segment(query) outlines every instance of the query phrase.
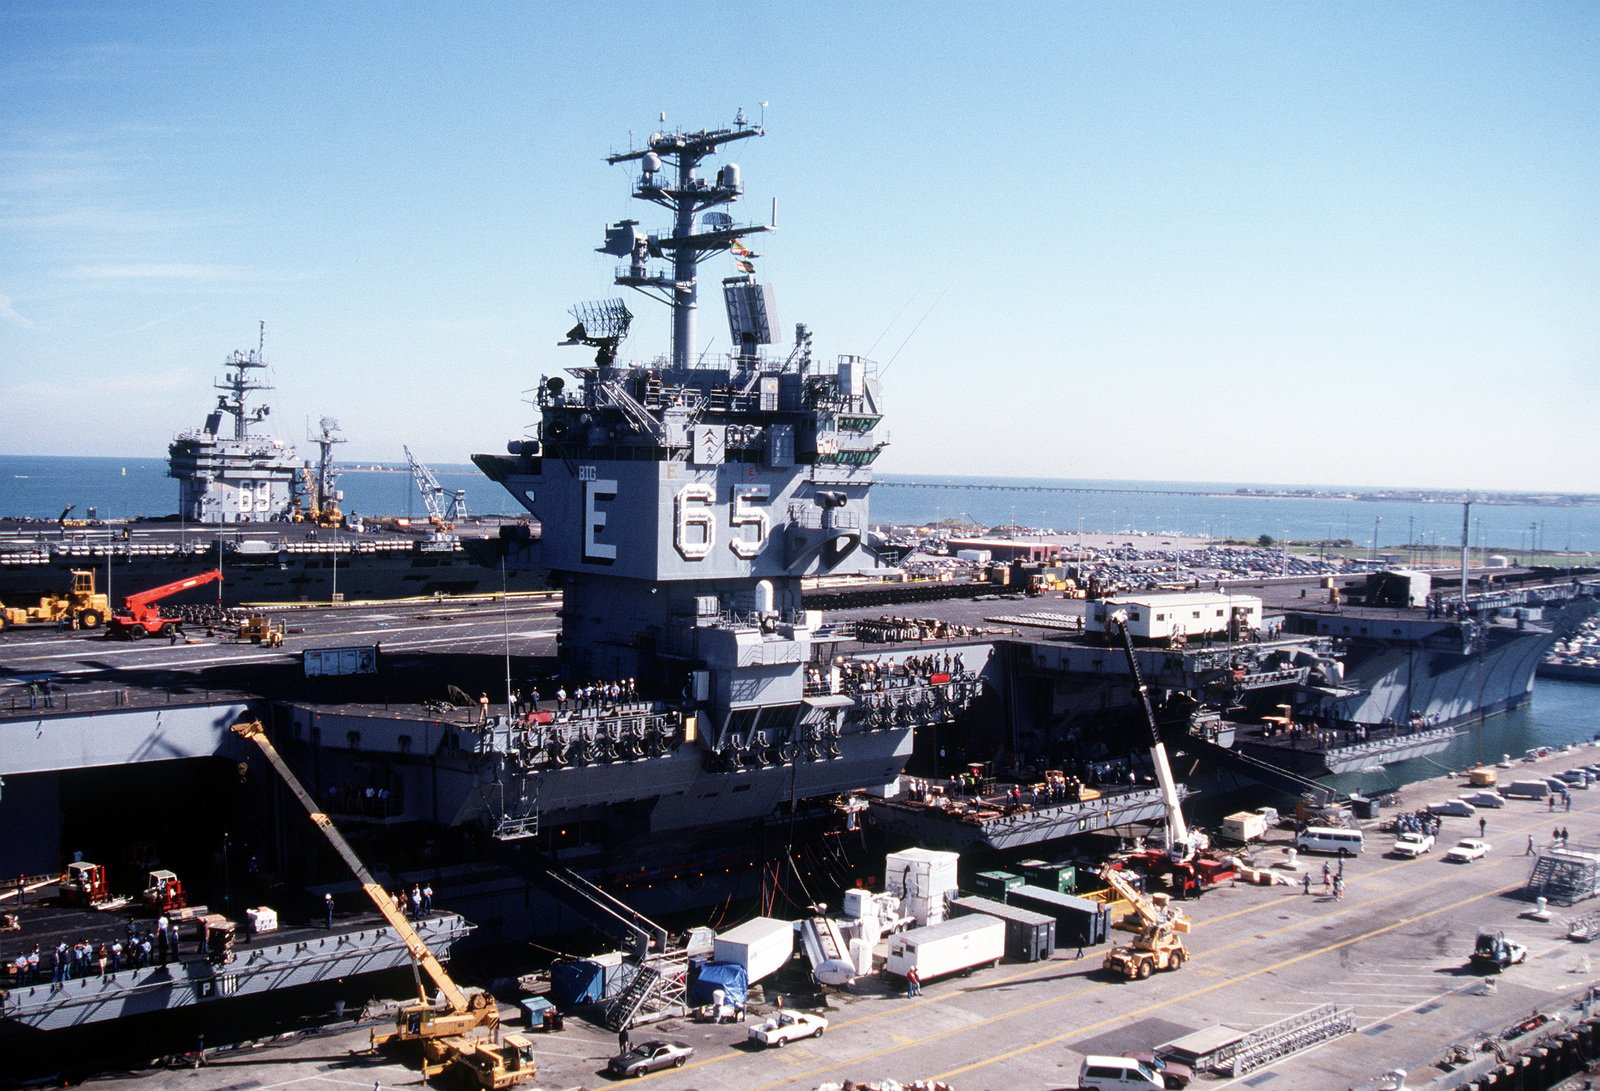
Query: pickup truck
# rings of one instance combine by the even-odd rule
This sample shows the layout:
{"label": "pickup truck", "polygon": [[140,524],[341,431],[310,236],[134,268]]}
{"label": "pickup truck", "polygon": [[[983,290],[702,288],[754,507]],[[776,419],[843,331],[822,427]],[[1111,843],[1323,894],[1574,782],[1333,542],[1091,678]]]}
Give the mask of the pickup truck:
{"label": "pickup truck", "polygon": [[1431,835],[1418,832],[1404,832],[1397,836],[1392,849],[1393,853],[1398,856],[1414,858],[1431,851],[1436,839]]}
{"label": "pickup truck", "polygon": [[781,1011],[773,1015],[761,1023],[750,1027],[748,1031],[748,1040],[761,1045],[782,1047],[790,1041],[808,1038],[821,1038],[829,1024],[825,1018],[804,1012]]}

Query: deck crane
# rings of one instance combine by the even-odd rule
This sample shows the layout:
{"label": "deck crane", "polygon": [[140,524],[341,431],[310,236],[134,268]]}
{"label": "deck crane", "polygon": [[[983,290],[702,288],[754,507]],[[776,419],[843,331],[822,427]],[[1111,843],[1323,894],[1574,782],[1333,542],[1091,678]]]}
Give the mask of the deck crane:
{"label": "deck crane", "polygon": [[1151,758],[1162,796],[1165,828],[1165,853],[1144,853],[1141,860],[1152,874],[1170,873],[1180,896],[1199,891],[1232,874],[1233,868],[1224,861],[1203,855],[1210,846],[1209,838],[1198,831],[1190,831],[1183,815],[1180,798],[1145,679],[1139,664],[1125,610],[1117,610],[1109,618],[1110,625],[1118,631],[1149,734]]}
{"label": "deck crane", "polygon": [[407,446],[402,446],[407,459],[415,482],[428,512],[430,525],[442,530],[450,530],[460,521],[467,517],[467,504],[465,490],[454,490],[446,507],[440,503],[445,491],[429,468],[418,460]]}
{"label": "deck crane", "polygon": [[163,615],[156,603],[177,593],[223,579],[222,569],[212,569],[195,575],[127,596],[121,608],[108,620],[107,635],[138,640],[153,635],[171,635],[182,623],[177,619]]}
{"label": "deck crane", "polygon": [[393,1042],[421,1041],[423,1048],[423,1073],[425,1077],[456,1065],[466,1070],[481,1086],[498,1088],[532,1079],[536,1074],[530,1041],[518,1035],[506,1035],[502,1044],[492,1044],[473,1032],[498,1032],[499,1012],[493,996],[483,991],[466,992],[456,984],[408,919],[395,899],[377,882],[353,848],[317,804],[271,742],[259,720],[231,724],[231,731],[255,744],[361,884],[368,897],[406,945],[414,961],[438,989],[445,1003],[442,1010],[429,1000],[418,975],[418,998],[400,1005],[394,1030],[381,1034],[374,1030],[371,1041],[374,1048]]}

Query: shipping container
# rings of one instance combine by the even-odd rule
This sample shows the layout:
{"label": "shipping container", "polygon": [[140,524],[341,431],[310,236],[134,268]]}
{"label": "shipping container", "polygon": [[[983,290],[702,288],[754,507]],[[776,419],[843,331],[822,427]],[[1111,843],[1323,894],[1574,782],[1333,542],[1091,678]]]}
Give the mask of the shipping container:
{"label": "shipping container", "polygon": [[975,874],[969,884],[976,895],[1003,901],[1006,890],[1025,884],[1022,876],[1014,873],[1002,871],[987,871]]}
{"label": "shipping container", "polygon": [[1103,903],[1038,887],[1024,885],[1007,890],[1006,903],[1049,915],[1057,921],[1056,942],[1059,947],[1087,947],[1103,943],[1108,939],[1111,925],[1111,909]]}
{"label": "shipping container", "polygon": [[996,965],[1005,954],[1006,924],[996,917],[974,914],[911,930],[891,938],[885,968],[888,973],[902,977],[914,966],[923,982],[971,969],[981,965]]}
{"label": "shipping container", "polygon": [[1022,872],[1026,884],[1065,893],[1076,893],[1076,869],[1073,864],[1064,862],[1048,862],[1036,860],[1022,861],[1018,866]]}
{"label": "shipping container", "polygon": [[1219,831],[1222,837],[1228,840],[1241,843],[1247,843],[1263,837],[1267,830],[1267,822],[1265,816],[1254,812],[1238,812],[1224,817]]}
{"label": "shipping container", "polygon": [[1006,925],[1006,956],[1023,963],[1051,958],[1055,948],[1056,921],[1052,916],[1027,909],[976,896],[964,896],[952,900],[950,904],[952,915],[957,918],[974,914],[983,914],[998,918]]}
{"label": "shipping container", "polygon": [[792,922],[766,917],[757,917],[717,936],[714,942],[713,961],[743,966],[748,984],[756,984],[781,968],[792,956],[794,948],[794,927]]}

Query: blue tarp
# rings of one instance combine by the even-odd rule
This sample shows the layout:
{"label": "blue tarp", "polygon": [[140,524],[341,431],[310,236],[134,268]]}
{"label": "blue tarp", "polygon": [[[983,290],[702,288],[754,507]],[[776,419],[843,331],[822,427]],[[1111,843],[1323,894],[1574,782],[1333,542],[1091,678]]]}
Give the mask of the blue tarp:
{"label": "blue tarp", "polygon": [[745,968],[737,964],[707,962],[699,965],[699,971],[690,986],[689,995],[692,1004],[711,1004],[714,999],[714,992],[720,989],[725,993],[725,1002],[735,1006],[744,1004],[747,1000],[748,986]]}
{"label": "blue tarp", "polygon": [[598,1002],[603,999],[603,968],[596,963],[588,960],[556,960],[551,963],[551,998],[559,1008],[568,1008],[578,1004]]}

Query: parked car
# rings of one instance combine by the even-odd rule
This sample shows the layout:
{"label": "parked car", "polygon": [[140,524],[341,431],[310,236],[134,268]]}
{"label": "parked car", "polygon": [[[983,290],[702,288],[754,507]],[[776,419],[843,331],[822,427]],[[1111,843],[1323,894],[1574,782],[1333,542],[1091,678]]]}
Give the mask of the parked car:
{"label": "parked car", "polygon": [[1588,789],[1590,777],[1584,769],[1572,769],[1559,774],[1561,780],[1573,787],[1584,789]]}
{"label": "parked car", "polygon": [[1124,1057],[1138,1061],[1161,1076],[1167,1091],[1181,1091],[1189,1086],[1193,1078],[1193,1069],[1189,1066],[1178,1062],[1166,1060],[1148,1051],[1130,1051],[1123,1053]]}
{"label": "parked car", "polygon": [[1430,851],[1434,847],[1435,839],[1432,835],[1418,832],[1405,832],[1398,835],[1392,848],[1392,852],[1396,855],[1414,858]]}
{"label": "parked car", "polygon": [[1491,846],[1484,840],[1473,838],[1459,840],[1445,855],[1445,859],[1450,862],[1459,863],[1465,863],[1485,857],[1489,853]]}
{"label": "parked car", "polygon": [[1078,1087],[1084,1091],[1162,1091],[1167,1086],[1162,1074],[1135,1058],[1094,1055],[1086,1055],[1081,1063],[1078,1076]]}
{"label": "parked car", "polygon": [[750,1027],[748,1033],[748,1040],[759,1044],[782,1047],[790,1041],[808,1038],[821,1038],[829,1023],[824,1017],[802,1012],[782,1011],[776,1013],[761,1023]]}
{"label": "parked car", "polygon": [[1498,809],[1505,805],[1505,798],[1496,791],[1488,790],[1482,790],[1465,795],[1461,798],[1475,807],[1481,808]]}
{"label": "parked car", "polygon": [[1445,801],[1428,804],[1428,811],[1433,814],[1466,817],[1470,817],[1476,814],[1476,808],[1461,797]]}
{"label": "parked car", "polygon": [[625,1052],[612,1057],[608,1063],[608,1070],[614,1075],[624,1077],[637,1076],[671,1067],[681,1067],[694,1053],[693,1047],[681,1041],[651,1040],[642,1043]]}

